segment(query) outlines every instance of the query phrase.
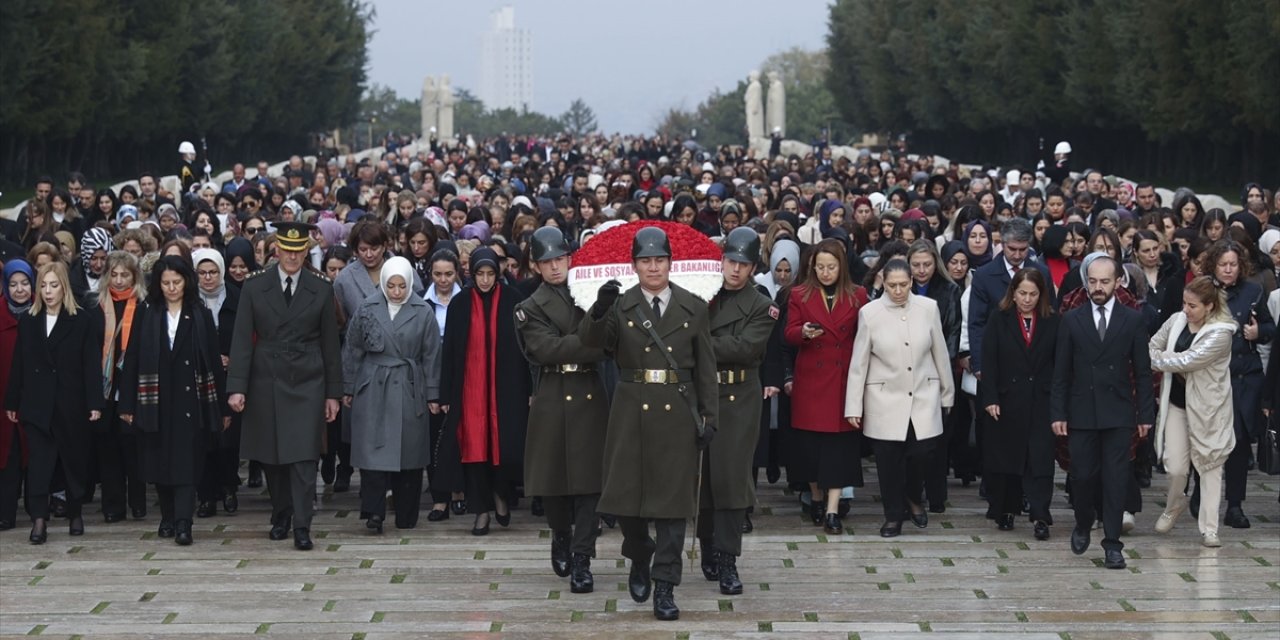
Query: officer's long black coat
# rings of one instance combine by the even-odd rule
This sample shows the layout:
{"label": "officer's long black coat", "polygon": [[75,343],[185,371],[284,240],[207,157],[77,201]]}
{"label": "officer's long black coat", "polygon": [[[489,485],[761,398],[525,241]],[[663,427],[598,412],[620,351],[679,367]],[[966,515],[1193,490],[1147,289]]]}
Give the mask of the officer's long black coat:
{"label": "officer's long black coat", "polygon": [[[520,483],[523,473],[523,455],[531,389],[529,366],[517,342],[514,309],[523,298],[517,289],[498,283],[497,335],[495,361],[500,463],[503,475],[513,482]],[[436,483],[441,487],[464,487],[458,429],[462,414],[464,376],[468,360],[467,346],[471,328],[472,307],[475,302],[474,285],[468,285],[457,294],[448,306],[443,341],[440,404],[450,406],[438,446]]]}

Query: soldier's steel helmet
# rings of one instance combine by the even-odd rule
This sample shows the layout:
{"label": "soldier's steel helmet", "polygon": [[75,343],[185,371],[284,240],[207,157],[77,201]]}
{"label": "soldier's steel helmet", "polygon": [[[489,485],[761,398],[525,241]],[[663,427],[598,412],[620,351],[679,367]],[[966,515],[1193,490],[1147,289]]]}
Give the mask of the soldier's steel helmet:
{"label": "soldier's steel helmet", "polygon": [[758,263],[760,257],[761,241],[757,232],[747,227],[737,227],[728,234],[724,242],[723,251],[723,257],[732,261],[752,264]]}
{"label": "soldier's steel helmet", "polygon": [[664,231],[656,227],[647,227],[637,231],[633,239],[632,250],[632,260],[648,257],[672,257],[670,241]]}

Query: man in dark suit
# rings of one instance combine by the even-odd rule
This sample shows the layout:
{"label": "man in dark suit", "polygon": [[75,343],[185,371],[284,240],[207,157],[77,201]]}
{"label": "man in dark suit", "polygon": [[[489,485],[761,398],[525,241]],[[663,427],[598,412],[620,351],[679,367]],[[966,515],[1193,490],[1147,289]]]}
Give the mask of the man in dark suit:
{"label": "man in dark suit", "polygon": [[1076,524],[1071,536],[1071,548],[1075,554],[1085,553],[1090,543],[1090,530],[1097,517],[1093,499],[1101,483],[1105,565],[1109,569],[1125,568],[1120,538],[1126,488],[1130,479],[1129,450],[1134,427],[1144,438],[1155,418],[1147,335],[1141,313],[1115,302],[1114,294],[1120,275],[1120,265],[1110,258],[1097,258],[1088,267],[1086,285],[1091,302],[1065,314],[1059,332],[1049,414],[1055,435],[1069,437],[1072,492]]}
{"label": "man in dark suit", "polygon": [[1027,261],[1033,231],[1029,222],[1021,218],[1012,218],[1001,226],[1002,254],[975,271],[972,279],[968,315],[968,332],[970,347],[971,371],[980,379],[984,332],[987,321],[992,311],[1004,297],[1014,274],[1026,265],[1039,269],[1048,282],[1052,282],[1048,268],[1042,263]]}
{"label": "man in dark suit", "polygon": [[312,224],[280,222],[276,223],[278,263],[244,280],[233,336],[227,382],[230,409],[243,414],[241,455],[263,464],[273,511],[270,539],[285,540],[292,524],[295,548],[308,551],[313,546],[309,533],[313,510],[318,460],[321,454],[324,426],[336,418],[343,391],[335,297],[328,279],[304,268]]}

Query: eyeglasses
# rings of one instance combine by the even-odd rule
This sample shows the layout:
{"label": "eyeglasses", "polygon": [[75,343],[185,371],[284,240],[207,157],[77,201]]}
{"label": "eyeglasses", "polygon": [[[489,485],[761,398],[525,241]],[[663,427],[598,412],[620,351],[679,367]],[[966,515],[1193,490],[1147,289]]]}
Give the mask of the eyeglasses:
{"label": "eyeglasses", "polygon": [[202,270],[197,273],[200,278],[214,278],[219,275],[219,271],[210,271]]}
{"label": "eyeglasses", "polygon": [[265,227],[257,226],[255,227],[246,227],[245,231],[248,233],[255,234],[263,231]]}

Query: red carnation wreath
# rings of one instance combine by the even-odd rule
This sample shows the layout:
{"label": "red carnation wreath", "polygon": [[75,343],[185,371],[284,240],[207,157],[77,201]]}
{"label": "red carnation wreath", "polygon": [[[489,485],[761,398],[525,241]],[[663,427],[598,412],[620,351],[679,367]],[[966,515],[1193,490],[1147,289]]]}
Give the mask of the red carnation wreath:
{"label": "red carnation wreath", "polygon": [[624,291],[639,282],[632,267],[631,252],[634,235],[640,229],[651,226],[660,228],[666,233],[672,248],[671,281],[702,299],[709,302],[722,286],[721,264],[722,250],[715,242],[690,226],[673,222],[648,220],[625,223],[606,223],[608,228],[596,234],[574,254],[568,277],[570,292],[576,305],[587,311],[594,304],[599,287],[609,280],[616,279],[621,283]]}

